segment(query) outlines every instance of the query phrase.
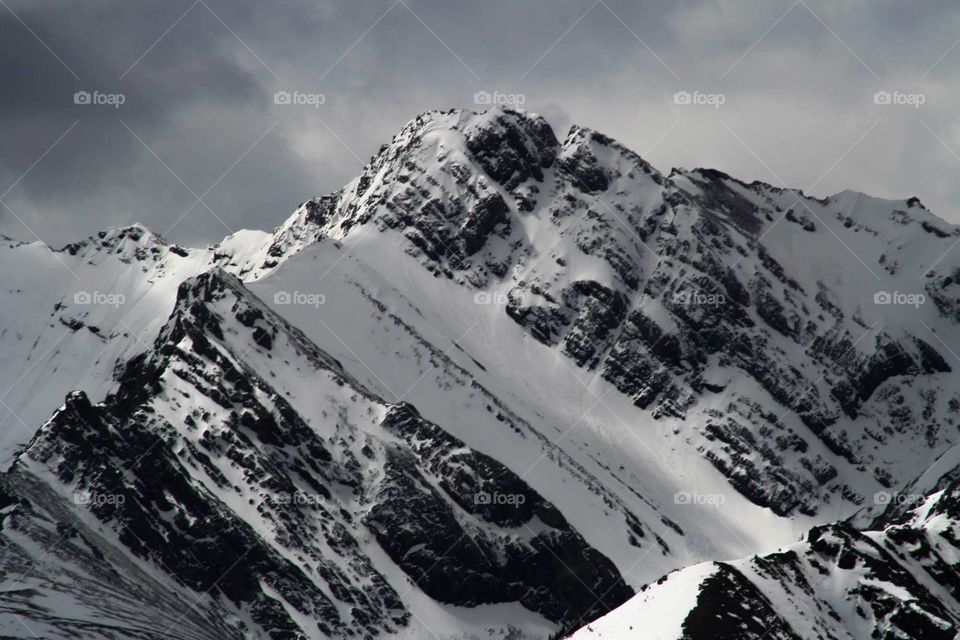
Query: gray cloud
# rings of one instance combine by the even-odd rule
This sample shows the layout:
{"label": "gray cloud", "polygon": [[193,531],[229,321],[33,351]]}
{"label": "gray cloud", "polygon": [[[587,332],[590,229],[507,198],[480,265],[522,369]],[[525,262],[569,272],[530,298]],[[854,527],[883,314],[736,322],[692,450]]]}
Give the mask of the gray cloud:
{"label": "gray cloud", "polygon": [[[948,51],[960,36],[960,8],[949,2],[833,2],[580,0],[464,3],[423,0],[321,3],[293,0],[273,4],[229,0],[43,2],[5,0],[12,11],[63,61],[64,65],[8,10],[0,8],[0,193],[8,189],[73,122],[78,124],[3,199],[32,231],[54,246],[109,226],[140,221],[186,245],[216,241],[230,229],[273,227],[303,199],[338,188],[404,123],[426,108],[470,107],[478,89],[524,94],[526,108],[545,114],[561,135],[572,122],[599,129],[631,146],[664,171],[673,166],[713,166],[740,177],[809,188],[816,196],[850,188],[890,197],[918,196],[944,218],[960,222],[960,192],[953,177],[960,166],[960,131],[954,119],[960,46]],[[106,105],[74,105],[77,90],[124,93],[126,101],[118,110]],[[922,108],[873,104],[875,91],[923,92]],[[322,93],[327,100],[319,107],[274,105],[274,91]],[[673,104],[675,91],[724,94],[722,107]],[[0,208],[0,232],[32,241],[32,232]],[[208,188],[203,202],[177,221]]]}

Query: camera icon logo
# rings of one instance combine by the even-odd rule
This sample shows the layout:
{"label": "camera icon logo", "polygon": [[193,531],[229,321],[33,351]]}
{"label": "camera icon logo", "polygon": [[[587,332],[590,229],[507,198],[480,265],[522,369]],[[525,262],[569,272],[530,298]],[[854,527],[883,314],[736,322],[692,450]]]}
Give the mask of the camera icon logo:
{"label": "camera icon logo", "polygon": [[273,98],[274,104],[281,105],[287,105],[291,104],[292,98],[291,93],[286,91],[279,91],[274,93],[274,97]]}
{"label": "camera icon logo", "polygon": [[874,494],[874,500],[873,500],[876,505],[885,505],[890,504],[892,500],[892,495],[888,492],[884,491],[880,491]]}
{"label": "camera icon logo", "polygon": [[74,304],[79,305],[88,305],[92,303],[92,297],[91,293],[84,291],[79,291],[74,294],[73,298]]}
{"label": "camera icon logo", "polygon": [[673,102],[678,105],[687,105],[691,104],[692,100],[692,95],[687,91],[679,91],[673,94]]}
{"label": "camera icon logo", "polygon": [[888,105],[892,103],[892,93],[885,91],[879,91],[874,94],[873,98],[874,104],[881,105]]}
{"label": "camera icon logo", "polygon": [[78,105],[84,105],[91,104],[92,97],[90,93],[87,91],[76,91],[73,97],[74,103]]}
{"label": "camera icon logo", "polygon": [[273,299],[275,305],[288,305],[292,303],[292,296],[290,292],[284,291],[275,292]]}
{"label": "camera icon logo", "polygon": [[493,100],[492,99],[492,94],[487,91],[479,91],[474,94],[473,98],[475,104],[480,105],[491,105]]}
{"label": "camera icon logo", "polygon": [[687,491],[679,491],[674,494],[674,503],[680,505],[687,505],[692,503],[692,496],[691,492]]}
{"label": "camera icon logo", "polygon": [[892,303],[892,296],[889,292],[883,291],[879,291],[874,294],[873,298],[874,304],[881,305],[888,305]]}

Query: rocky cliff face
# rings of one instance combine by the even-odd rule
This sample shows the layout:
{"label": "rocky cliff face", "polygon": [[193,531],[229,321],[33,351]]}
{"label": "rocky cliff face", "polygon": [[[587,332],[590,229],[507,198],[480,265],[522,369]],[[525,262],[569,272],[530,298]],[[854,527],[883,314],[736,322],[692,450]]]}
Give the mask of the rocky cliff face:
{"label": "rocky cliff face", "polygon": [[[138,603],[167,620],[195,594],[205,594],[196,621],[210,633],[220,625],[238,637],[367,637],[400,631],[412,622],[400,592],[382,575],[384,561],[399,567],[417,589],[440,602],[460,606],[515,602],[555,623],[594,618],[622,602],[632,593],[609,560],[586,544],[558,510],[497,461],[469,449],[407,404],[389,405],[371,395],[335,362],[251,295],[231,275],[216,270],[182,284],[175,310],[151,351],[128,363],[116,392],[95,406],[80,391],[69,396],[64,407],[42,428],[6,475],[9,507],[4,516],[8,553],[29,556],[31,541],[39,547],[50,541],[35,531],[65,503],[81,523],[63,525],[62,541],[87,544],[99,570],[129,578],[120,563],[136,565],[167,583],[164,601]],[[320,405],[304,406],[282,378],[269,381],[257,371],[270,361],[282,361],[290,372],[306,380]],[[114,604],[75,594],[85,608],[103,617]],[[188,637],[173,623],[160,637]],[[50,621],[49,637],[67,630]],[[590,590],[606,594],[598,602]]]}
{"label": "rocky cliff face", "polygon": [[[936,256],[948,250],[960,231],[934,218],[918,200],[884,201],[848,192],[822,200],[757,182],[746,184],[715,170],[673,171],[668,177],[604,135],[574,126],[560,141],[541,117],[496,109],[484,114],[434,112],[418,117],[381,150],[359,179],[339,193],[304,205],[315,234],[344,240],[371,227],[391,236],[433,273],[503,300],[503,312],[537,340],[562,352],[574,365],[596,373],[652,416],[699,424],[683,436],[745,495],[781,515],[816,512],[823,501],[857,492],[837,470],[835,460],[865,470],[886,487],[909,478],[882,449],[906,446],[921,436],[928,448],[941,451],[957,437],[948,406],[960,397],[939,381],[953,369],[934,327],[956,324],[950,297],[952,258],[931,267]],[[704,408],[719,393],[726,402],[720,411]]]}

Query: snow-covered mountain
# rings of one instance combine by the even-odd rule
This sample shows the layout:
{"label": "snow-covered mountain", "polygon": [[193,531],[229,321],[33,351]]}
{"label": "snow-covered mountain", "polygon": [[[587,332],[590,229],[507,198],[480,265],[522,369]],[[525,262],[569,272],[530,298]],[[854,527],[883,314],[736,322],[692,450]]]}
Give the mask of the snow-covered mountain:
{"label": "snow-covered mountain", "polygon": [[574,126],[562,139],[535,114],[496,109],[486,112],[428,112],[411,121],[341,191],[307,201],[274,232],[244,231],[202,250],[173,246],[141,227],[111,230],[61,250],[10,241],[0,251],[3,452],[10,465],[4,479],[1,633],[12,636],[83,637],[542,637],[561,629],[611,638],[641,627],[652,637],[761,637],[919,637],[960,624],[960,605],[944,584],[958,584],[949,497],[958,472],[960,384],[953,372],[960,335],[960,229],[937,218],[917,200],[889,201],[849,192],[821,199],[704,169],[662,172],[600,133]]}
{"label": "snow-covered mountain", "polygon": [[771,553],[730,562],[707,562],[675,571],[647,587],[622,607],[572,634],[572,640],[614,640],[641,637],[650,638],[788,640],[814,638],[845,640],[868,638],[953,640],[960,632],[960,576],[956,570],[960,551],[960,486],[955,481],[927,496],[911,496],[912,507],[908,515],[891,508],[871,529],[859,530],[847,522],[814,527],[804,540]]}

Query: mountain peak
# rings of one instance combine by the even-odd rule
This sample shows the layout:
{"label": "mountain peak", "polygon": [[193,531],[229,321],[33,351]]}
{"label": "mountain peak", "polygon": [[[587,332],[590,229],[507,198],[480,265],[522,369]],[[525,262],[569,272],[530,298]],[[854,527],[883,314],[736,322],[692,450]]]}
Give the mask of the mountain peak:
{"label": "mountain peak", "polygon": [[109,227],[81,241],[69,244],[58,251],[90,258],[95,254],[115,254],[125,261],[142,261],[150,257],[157,258],[168,250],[185,257],[189,251],[168,242],[141,223],[119,227]]}
{"label": "mountain peak", "polygon": [[405,125],[389,145],[385,146],[367,169],[393,161],[408,154],[411,149],[423,148],[436,151],[436,162],[442,162],[456,151],[465,152],[473,157],[494,180],[509,191],[531,176],[542,180],[542,169],[552,165],[559,144],[553,130],[544,118],[531,112],[495,107],[485,111],[478,112],[462,109],[424,112]]}

